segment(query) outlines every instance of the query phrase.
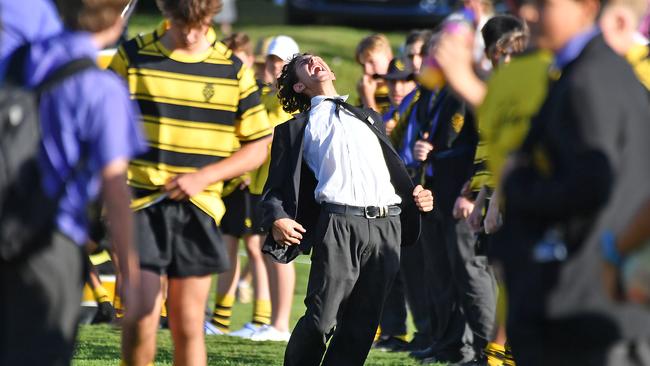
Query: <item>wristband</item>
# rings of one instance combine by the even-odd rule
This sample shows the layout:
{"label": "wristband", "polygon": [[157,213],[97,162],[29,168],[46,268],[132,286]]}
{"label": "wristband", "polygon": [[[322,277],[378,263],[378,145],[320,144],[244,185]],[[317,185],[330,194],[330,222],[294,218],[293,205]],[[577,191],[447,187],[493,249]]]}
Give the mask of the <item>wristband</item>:
{"label": "wristband", "polygon": [[607,262],[617,267],[621,266],[623,262],[623,258],[620,253],[616,245],[616,237],[612,231],[607,230],[602,234],[600,242],[601,242],[601,247],[604,258]]}

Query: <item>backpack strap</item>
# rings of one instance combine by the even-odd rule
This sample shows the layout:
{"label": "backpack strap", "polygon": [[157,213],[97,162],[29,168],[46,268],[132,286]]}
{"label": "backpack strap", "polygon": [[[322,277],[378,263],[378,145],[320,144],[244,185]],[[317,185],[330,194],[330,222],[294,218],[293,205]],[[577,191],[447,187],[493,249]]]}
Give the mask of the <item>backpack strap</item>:
{"label": "backpack strap", "polygon": [[27,59],[28,54],[30,49],[30,44],[28,43],[21,46],[14,50],[10,57],[7,68],[5,72],[5,79],[9,82],[15,85],[24,85],[25,78],[24,71],[24,65]]}
{"label": "backpack strap", "polygon": [[89,58],[85,57],[70,61],[58,68],[45,78],[35,89],[38,94],[42,93],[48,90],[65,79],[84,70],[97,67],[95,61]]}

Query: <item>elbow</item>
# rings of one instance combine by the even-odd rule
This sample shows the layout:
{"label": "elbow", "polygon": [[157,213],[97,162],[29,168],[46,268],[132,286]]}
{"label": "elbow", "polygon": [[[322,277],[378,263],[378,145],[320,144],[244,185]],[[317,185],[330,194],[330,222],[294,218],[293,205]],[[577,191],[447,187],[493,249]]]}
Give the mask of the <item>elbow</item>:
{"label": "elbow", "polygon": [[251,163],[250,171],[259,168],[267,159],[269,155],[269,151],[268,147],[272,140],[272,136],[268,136],[253,142],[248,146],[249,150],[249,154],[248,154],[250,165]]}

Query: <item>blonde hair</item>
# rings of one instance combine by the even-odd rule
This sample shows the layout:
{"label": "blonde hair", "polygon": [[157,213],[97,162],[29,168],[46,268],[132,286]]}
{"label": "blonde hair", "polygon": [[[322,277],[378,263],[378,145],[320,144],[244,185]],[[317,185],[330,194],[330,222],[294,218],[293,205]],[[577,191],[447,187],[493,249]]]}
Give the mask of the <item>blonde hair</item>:
{"label": "blonde hair", "polygon": [[369,55],[374,52],[381,51],[385,51],[391,55],[392,55],[392,51],[390,43],[388,39],[385,35],[380,33],[376,33],[366,37],[361,40],[356,49],[355,56],[356,61],[361,65]]}

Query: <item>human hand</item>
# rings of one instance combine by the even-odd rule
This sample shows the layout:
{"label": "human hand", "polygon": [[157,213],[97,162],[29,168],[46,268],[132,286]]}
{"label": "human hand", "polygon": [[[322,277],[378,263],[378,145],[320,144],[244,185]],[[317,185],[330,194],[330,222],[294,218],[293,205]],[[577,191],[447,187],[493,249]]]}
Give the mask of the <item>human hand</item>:
{"label": "human hand", "polygon": [[457,199],[454,205],[453,214],[454,218],[459,219],[466,219],[470,214],[474,208],[474,203],[465,197],[461,196],[457,198]]}
{"label": "human hand", "polygon": [[498,199],[494,194],[489,204],[484,224],[484,230],[486,234],[492,234],[498,231],[502,224],[502,219]]}
{"label": "human hand", "polygon": [[390,120],[386,122],[385,126],[385,130],[387,135],[390,136],[395,127],[397,123],[394,118],[391,118]]}
{"label": "human hand", "polygon": [[430,142],[423,140],[418,140],[415,144],[413,150],[413,155],[415,160],[421,162],[426,161],[430,152],[433,151],[434,147]]}
{"label": "human hand", "polygon": [[298,245],[303,238],[302,234],[303,234],[307,231],[299,223],[292,219],[288,218],[284,218],[274,221],[271,231],[274,240],[279,243],[286,245]]}
{"label": "human hand", "polygon": [[481,226],[483,217],[483,209],[484,205],[482,204],[475,204],[470,214],[467,219],[467,222],[472,231],[476,233],[480,232],[482,228]]}
{"label": "human hand", "polygon": [[421,185],[417,185],[413,191],[413,195],[416,205],[420,211],[424,212],[428,212],[433,210],[434,204],[434,200],[432,192],[429,190],[424,189]]}
{"label": "human hand", "polygon": [[197,172],[179,175],[173,178],[165,184],[164,189],[168,194],[168,198],[173,200],[180,201],[190,198],[204,191],[209,184],[203,177],[199,170]]}
{"label": "human hand", "polygon": [[443,32],[434,50],[434,56],[437,62],[444,74],[446,79],[451,84],[453,88],[462,87],[462,81],[469,77],[473,76],[474,72],[473,65],[473,44],[468,42],[468,38],[465,34],[447,33]]}

